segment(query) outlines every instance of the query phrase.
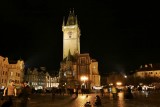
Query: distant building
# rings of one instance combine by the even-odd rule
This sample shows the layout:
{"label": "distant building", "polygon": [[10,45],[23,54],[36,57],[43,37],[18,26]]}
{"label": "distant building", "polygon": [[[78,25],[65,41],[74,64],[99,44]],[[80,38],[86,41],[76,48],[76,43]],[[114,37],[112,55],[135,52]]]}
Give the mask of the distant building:
{"label": "distant building", "polygon": [[25,80],[29,82],[29,85],[35,88],[39,88],[38,85],[38,80],[39,82],[38,78],[39,80],[37,68],[34,68],[33,70],[29,68],[28,68],[26,72],[25,73]]}
{"label": "distant building", "polygon": [[9,74],[9,70],[8,65],[9,65],[8,58],[3,58],[5,57],[0,56],[0,78],[1,76],[0,81],[0,88],[2,88],[6,87],[9,81],[8,74]]}
{"label": "distant building", "polygon": [[31,87],[37,89],[35,90],[40,89],[51,89],[53,87],[58,87],[59,83],[59,78],[55,76],[51,75],[47,72],[45,67],[42,67],[38,68],[32,68],[34,69],[28,68],[27,71],[25,73],[25,80],[29,82],[29,84]]}
{"label": "distant building", "polygon": [[94,86],[100,86],[100,77],[98,69],[98,61],[95,60],[90,57],[89,53],[80,53],[80,30],[78,22],[77,16],[75,16],[74,11],[70,11],[66,24],[64,18],[62,27],[63,35],[63,61],[61,61],[60,66],[59,77],[60,75],[60,86],[65,86],[68,88],[75,88],[75,87],[91,89]]}
{"label": "distant building", "polygon": [[48,73],[47,71],[46,76],[46,87],[47,89],[51,89],[53,87],[58,87],[59,85],[59,76],[56,75],[52,73]]}
{"label": "distant building", "polygon": [[108,74],[107,79],[107,83],[110,85],[118,85],[116,84],[121,83],[121,85],[126,85],[125,82],[126,84],[126,79],[127,79],[126,75],[122,74],[118,72],[110,72],[112,73]]}
{"label": "distant building", "polygon": [[18,86],[19,86],[21,81],[23,81],[24,77],[24,61],[22,60],[14,61],[8,60],[7,56],[6,58],[5,58],[1,56],[0,57],[0,78],[1,76],[0,81],[0,88],[3,88],[7,86],[10,80],[14,80],[15,81],[15,85]]}
{"label": "distant building", "polygon": [[148,77],[159,77],[160,79],[160,64],[144,64],[146,65],[142,65],[138,68],[140,69],[137,69],[135,74],[134,75],[135,77],[139,77],[143,78]]}
{"label": "distant building", "polygon": [[17,60],[19,61],[15,61],[15,63],[13,62],[10,63],[8,67],[9,69],[8,74],[8,78],[12,80],[14,80],[16,85],[20,85],[20,82],[22,82],[24,78],[24,62],[21,60]]}

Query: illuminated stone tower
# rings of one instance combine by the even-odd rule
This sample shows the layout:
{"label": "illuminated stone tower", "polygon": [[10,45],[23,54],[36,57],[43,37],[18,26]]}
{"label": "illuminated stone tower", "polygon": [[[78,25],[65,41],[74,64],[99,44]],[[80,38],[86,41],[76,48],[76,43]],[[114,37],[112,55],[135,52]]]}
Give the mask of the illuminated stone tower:
{"label": "illuminated stone tower", "polygon": [[62,27],[63,35],[63,59],[65,59],[68,55],[69,49],[72,56],[73,55],[77,53],[79,54],[80,52],[80,30],[78,24],[77,16],[75,16],[74,11],[75,10],[71,11],[70,12],[68,18],[66,23],[65,24],[65,20],[64,18]]}
{"label": "illuminated stone tower", "polygon": [[63,87],[64,86],[67,88],[77,88],[77,87],[81,88],[92,89],[93,86],[100,86],[100,76],[98,70],[98,62],[90,57],[89,53],[80,53],[80,29],[78,23],[77,16],[75,16],[74,11],[70,11],[68,18],[65,23],[65,19],[64,18],[62,27],[63,35],[63,59],[60,64],[59,77],[59,87]]}

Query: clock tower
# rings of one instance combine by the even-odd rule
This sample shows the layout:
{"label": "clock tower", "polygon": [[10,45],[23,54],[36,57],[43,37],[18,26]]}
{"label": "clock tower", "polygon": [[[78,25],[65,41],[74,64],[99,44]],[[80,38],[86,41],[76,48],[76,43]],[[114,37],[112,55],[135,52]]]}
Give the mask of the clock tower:
{"label": "clock tower", "polygon": [[77,53],[79,54],[80,52],[80,30],[78,24],[77,16],[75,16],[74,11],[70,11],[68,18],[66,23],[65,24],[65,20],[64,18],[62,27],[63,35],[63,59],[67,57],[68,55],[69,50],[72,56],[73,55]]}

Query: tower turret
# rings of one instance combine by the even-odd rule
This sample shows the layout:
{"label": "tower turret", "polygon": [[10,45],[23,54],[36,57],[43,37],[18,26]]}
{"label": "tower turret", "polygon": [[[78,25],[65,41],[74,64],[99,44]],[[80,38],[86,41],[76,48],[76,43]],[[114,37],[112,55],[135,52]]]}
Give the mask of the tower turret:
{"label": "tower turret", "polygon": [[70,10],[69,16],[67,22],[66,26],[75,25],[77,21],[76,18],[75,14],[73,13],[75,12]]}
{"label": "tower turret", "polygon": [[65,19],[63,19],[62,29],[63,33],[63,59],[65,59],[68,55],[69,50],[70,50],[70,54],[73,55],[76,53],[76,54],[79,53],[80,53],[80,29],[79,29],[77,16],[75,15],[74,10],[72,11],[70,10],[66,25],[65,24]]}

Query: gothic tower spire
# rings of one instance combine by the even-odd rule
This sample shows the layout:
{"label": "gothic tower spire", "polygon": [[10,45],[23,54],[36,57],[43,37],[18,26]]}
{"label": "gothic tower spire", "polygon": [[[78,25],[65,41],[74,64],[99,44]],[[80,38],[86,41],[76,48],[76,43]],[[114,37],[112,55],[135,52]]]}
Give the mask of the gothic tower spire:
{"label": "gothic tower spire", "polygon": [[65,17],[63,17],[63,22],[62,26],[65,26]]}
{"label": "gothic tower spire", "polygon": [[78,20],[76,15],[75,14],[74,10],[71,11],[71,9],[68,16],[67,23],[65,24],[64,18],[63,21],[62,29],[63,33],[63,59],[65,59],[68,55],[69,50],[70,52],[70,54],[73,55],[76,53],[77,54],[81,53],[80,52],[80,29],[78,25]]}
{"label": "gothic tower spire", "polygon": [[67,26],[74,25],[75,25],[76,21],[76,16],[75,18],[74,10],[72,11],[70,10],[69,16],[67,22],[66,26],[67,24]]}
{"label": "gothic tower spire", "polygon": [[69,50],[67,60],[67,61],[71,61],[71,53],[69,48]]}

